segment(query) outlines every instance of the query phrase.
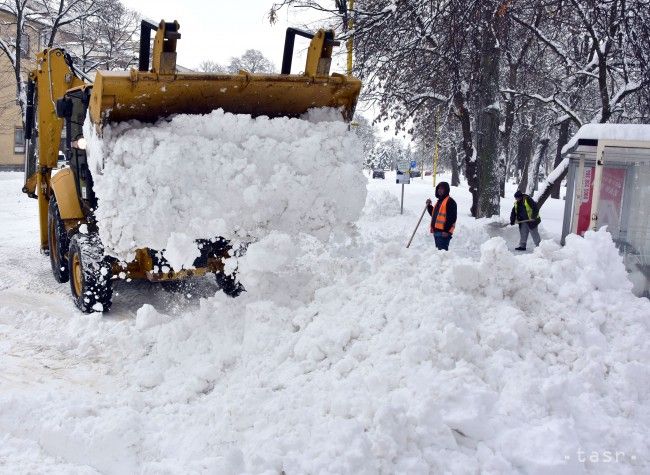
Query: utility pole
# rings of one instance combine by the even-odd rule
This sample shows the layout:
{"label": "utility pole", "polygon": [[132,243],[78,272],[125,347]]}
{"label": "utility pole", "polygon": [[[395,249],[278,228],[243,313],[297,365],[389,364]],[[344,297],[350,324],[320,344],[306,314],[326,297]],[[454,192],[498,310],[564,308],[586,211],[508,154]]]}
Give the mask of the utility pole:
{"label": "utility pole", "polygon": [[[347,75],[352,77],[353,67],[353,36],[351,33],[346,43],[347,47]],[[354,8],[354,0],[348,0],[348,20],[347,24],[348,32],[353,30],[354,24],[352,13]]]}
{"label": "utility pole", "polygon": [[432,179],[434,190],[436,186],[437,167],[438,161],[438,120],[438,110],[436,107],[436,112],[434,118],[434,135],[435,139],[434,148],[434,152],[432,172]]}

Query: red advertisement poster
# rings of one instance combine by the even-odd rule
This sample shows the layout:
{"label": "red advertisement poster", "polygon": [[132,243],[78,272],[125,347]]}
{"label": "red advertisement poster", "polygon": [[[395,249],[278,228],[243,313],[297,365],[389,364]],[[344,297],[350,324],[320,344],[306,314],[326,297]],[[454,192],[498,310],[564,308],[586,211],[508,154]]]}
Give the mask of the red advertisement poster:
{"label": "red advertisement poster", "polygon": [[[609,168],[605,167],[603,171],[598,214],[598,228],[607,225],[610,232],[617,236],[620,226],[620,218],[625,178],[625,170],[618,168]],[[583,180],[583,192],[580,203],[577,231],[578,235],[582,235],[589,227],[593,194],[594,167],[589,167],[585,169]]]}
{"label": "red advertisement poster", "polygon": [[593,167],[585,167],[584,171],[582,188],[583,192],[579,203],[579,211],[577,229],[577,234],[582,236],[589,227],[591,210],[593,189],[594,169]]}

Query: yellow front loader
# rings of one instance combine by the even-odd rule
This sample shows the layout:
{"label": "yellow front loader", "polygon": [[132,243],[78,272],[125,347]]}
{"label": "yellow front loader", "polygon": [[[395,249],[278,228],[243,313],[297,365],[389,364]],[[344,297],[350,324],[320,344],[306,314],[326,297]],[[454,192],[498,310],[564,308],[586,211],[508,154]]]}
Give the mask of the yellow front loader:
{"label": "yellow front loader", "polygon": [[[176,43],[180,39],[179,24],[161,21],[158,25],[142,21],[139,68],[128,71],[98,71],[92,82],[75,68],[71,57],[61,48],[47,49],[37,55],[36,68],[30,73],[27,92],[25,184],[23,190],[29,196],[38,199],[41,250],[49,254],[54,278],[61,283],[69,281],[74,301],[83,312],[106,311],[111,306],[112,290],[111,282],[114,278],[171,281],[213,273],[224,292],[232,296],[238,295],[243,289],[234,277],[223,273],[224,261],[232,248],[226,239],[210,236],[200,242],[201,255],[190,270],[169,268],[161,253],[150,249],[138,249],[134,262],[124,263],[105,255],[97,233],[94,211],[100,204],[93,192],[93,178],[88,165],[82,127],[87,116],[100,136],[105,124],[135,119],[149,123],[174,114],[204,114],[221,107],[225,112],[274,117],[297,117],[314,107],[338,107],[347,121],[351,120],[361,87],[360,81],[353,77],[330,72],[332,48],[337,45],[332,32],[321,30],[313,34],[291,28],[287,29],[281,74],[253,74],[242,70],[238,74],[182,73],[176,69]],[[303,74],[290,74],[295,35],[311,39]],[[151,31],[156,31],[151,55]],[[61,148],[65,159],[59,164]]]}

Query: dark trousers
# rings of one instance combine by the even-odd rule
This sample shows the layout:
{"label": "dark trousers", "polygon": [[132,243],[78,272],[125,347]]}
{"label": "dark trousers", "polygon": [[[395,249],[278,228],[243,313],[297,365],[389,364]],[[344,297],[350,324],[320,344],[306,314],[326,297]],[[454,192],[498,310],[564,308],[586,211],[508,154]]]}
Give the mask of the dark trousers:
{"label": "dark trousers", "polygon": [[525,248],[526,248],[529,232],[536,246],[539,246],[541,239],[539,232],[536,224],[531,227],[531,223],[527,222],[519,223],[520,241],[519,246]]}
{"label": "dark trousers", "polygon": [[448,236],[443,236],[443,232],[436,231],[432,234],[434,234],[435,246],[436,244],[437,249],[442,250],[448,251],[448,248],[453,235],[450,234],[446,235]]}

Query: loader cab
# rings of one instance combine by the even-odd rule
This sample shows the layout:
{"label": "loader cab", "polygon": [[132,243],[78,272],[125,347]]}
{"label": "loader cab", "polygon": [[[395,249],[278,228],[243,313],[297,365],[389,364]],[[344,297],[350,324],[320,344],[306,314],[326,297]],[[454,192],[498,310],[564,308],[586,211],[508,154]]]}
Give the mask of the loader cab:
{"label": "loader cab", "polygon": [[96,199],[93,189],[93,182],[86,154],[86,143],[83,133],[83,126],[89,105],[92,88],[87,86],[83,86],[68,91],[63,98],[58,100],[56,104],[57,115],[65,121],[64,128],[65,141],[64,152],[65,158],[73,172],[78,196],[85,215],[89,214],[96,206]]}

